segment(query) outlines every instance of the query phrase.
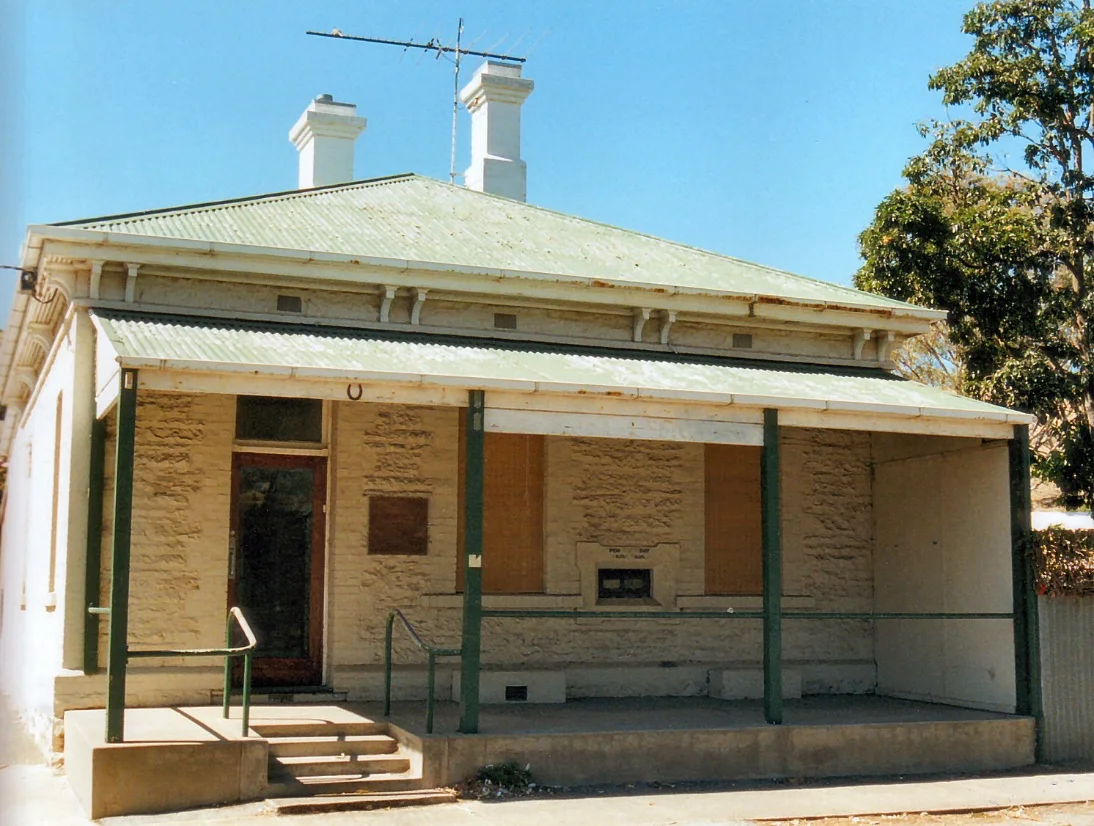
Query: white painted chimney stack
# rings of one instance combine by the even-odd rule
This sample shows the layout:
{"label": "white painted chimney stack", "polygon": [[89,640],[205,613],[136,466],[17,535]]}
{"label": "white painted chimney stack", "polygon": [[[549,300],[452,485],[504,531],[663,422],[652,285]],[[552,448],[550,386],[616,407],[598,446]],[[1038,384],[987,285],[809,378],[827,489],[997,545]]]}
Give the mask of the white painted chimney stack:
{"label": "white painted chimney stack", "polygon": [[521,106],[534,87],[533,80],[522,78],[520,65],[488,61],[481,66],[459,95],[471,115],[471,164],[465,172],[465,185],[471,189],[498,195],[520,201],[526,201],[526,164],[520,157],[521,131]]}
{"label": "white painted chimney stack", "polygon": [[289,133],[289,138],[299,151],[299,188],[304,189],[349,182],[354,179],[354,145],[357,138],[366,128],[367,119],[356,116],[356,105],[336,102],[330,94],[322,94],[311,102]]}

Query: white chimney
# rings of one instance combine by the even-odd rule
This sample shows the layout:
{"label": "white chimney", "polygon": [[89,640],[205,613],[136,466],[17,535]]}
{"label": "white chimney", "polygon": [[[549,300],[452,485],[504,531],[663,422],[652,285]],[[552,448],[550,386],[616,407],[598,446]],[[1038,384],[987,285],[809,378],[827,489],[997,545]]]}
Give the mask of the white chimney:
{"label": "white chimney", "polygon": [[367,126],[366,118],[356,117],[356,106],[352,104],[335,102],[330,94],[322,94],[311,102],[289,133],[289,138],[299,152],[299,188],[304,189],[348,182],[354,180],[354,143]]}
{"label": "white chimney", "polygon": [[522,78],[520,65],[488,61],[481,66],[459,95],[471,115],[471,164],[465,173],[465,185],[471,189],[498,195],[521,201],[526,201],[526,163],[520,158],[521,128],[521,106],[534,87],[533,80]]}

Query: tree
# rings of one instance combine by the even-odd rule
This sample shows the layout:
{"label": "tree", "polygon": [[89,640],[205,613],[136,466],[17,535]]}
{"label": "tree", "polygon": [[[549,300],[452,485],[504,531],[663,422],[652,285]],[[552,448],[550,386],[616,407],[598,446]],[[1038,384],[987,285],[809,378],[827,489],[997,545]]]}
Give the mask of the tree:
{"label": "tree", "polygon": [[[1035,413],[1042,438],[1034,456],[1034,473],[1060,487],[1064,506],[1092,508],[1094,501],[1094,17],[1089,0],[998,0],[979,4],[964,17],[964,31],[976,39],[972,50],[963,60],[932,75],[929,85],[967,116],[920,127],[930,146],[905,167],[906,186],[887,195],[859,240],[865,264],[854,278],[859,288],[945,309],[956,361],[962,366],[961,389],[971,396]],[[1009,152],[1021,149],[1019,163],[1008,162]]]}

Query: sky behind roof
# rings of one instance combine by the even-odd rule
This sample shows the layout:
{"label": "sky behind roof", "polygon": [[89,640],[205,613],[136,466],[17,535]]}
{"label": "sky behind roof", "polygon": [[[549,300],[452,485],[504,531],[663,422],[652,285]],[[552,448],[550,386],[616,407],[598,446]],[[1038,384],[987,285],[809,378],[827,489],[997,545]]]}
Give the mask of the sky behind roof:
{"label": "sky behind roof", "polygon": [[[307,29],[398,39],[454,41],[457,18],[463,14],[465,47],[528,55],[524,73],[537,84],[523,111],[522,155],[528,165],[528,202],[844,285],[859,266],[856,238],[882,197],[898,185],[905,159],[924,148],[914,123],[944,114],[939,95],[926,89],[930,73],[961,58],[972,44],[959,27],[970,2],[958,0],[673,0],[532,0],[446,2],[250,0],[0,0],[0,84],[4,127],[0,133],[0,264],[16,264],[27,224],[46,223],[294,189],[298,159],[286,133],[313,97],[323,92],[356,105],[369,124],[357,145],[357,179],[412,171],[447,181],[450,161],[452,66],[420,51],[305,36]],[[0,270],[0,324],[7,316],[15,276]],[[468,117],[461,107],[457,170],[468,165]],[[478,64],[468,58],[461,86]]]}

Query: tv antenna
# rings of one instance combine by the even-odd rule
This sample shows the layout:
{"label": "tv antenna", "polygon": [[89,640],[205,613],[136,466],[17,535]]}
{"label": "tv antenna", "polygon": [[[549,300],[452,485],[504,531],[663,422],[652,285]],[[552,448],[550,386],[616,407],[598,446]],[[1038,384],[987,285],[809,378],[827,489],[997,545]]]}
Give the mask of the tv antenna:
{"label": "tv antenna", "polygon": [[462,57],[466,55],[482,57],[520,64],[525,63],[527,58],[462,48],[463,18],[458,21],[456,46],[443,44],[435,37],[423,43],[360,36],[346,35],[336,28],[329,32],[307,31],[307,35],[401,47],[405,50],[416,49],[435,52],[438,59],[451,54],[454,66],[450,177],[450,183],[455,183],[459,93],[459,80]]}

